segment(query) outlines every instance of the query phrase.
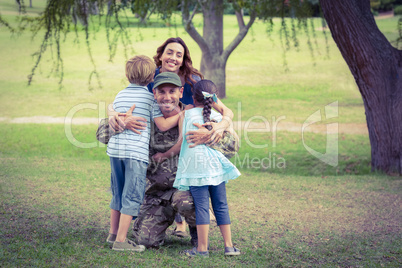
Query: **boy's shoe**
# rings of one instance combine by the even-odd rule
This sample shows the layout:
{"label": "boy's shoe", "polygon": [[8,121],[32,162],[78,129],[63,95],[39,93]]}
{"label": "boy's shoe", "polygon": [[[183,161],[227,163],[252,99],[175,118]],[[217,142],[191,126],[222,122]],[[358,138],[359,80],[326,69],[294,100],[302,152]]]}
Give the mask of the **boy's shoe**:
{"label": "boy's shoe", "polygon": [[198,256],[203,257],[207,257],[208,259],[209,255],[209,252],[207,251],[199,252],[195,246],[194,248],[191,248],[193,249],[183,251],[182,254],[183,255],[190,257],[194,257]]}
{"label": "boy's shoe", "polygon": [[113,234],[110,234],[109,232],[108,238],[107,236],[106,242],[109,243],[113,244],[115,242],[116,238],[117,235]]}
{"label": "boy's shoe", "polygon": [[176,231],[176,227],[172,233],[172,235],[176,236],[180,238],[184,238],[189,236],[188,235],[186,232],[180,231]]}
{"label": "boy's shoe", "polygon": [[142,252],[145,250],[145,246],[136,244],[132,241],[128,239],[127,239],[123,242],[114,241],[112,249],[118,251],[124,251],[128,250],[138,252]]}
{"label": "boy's shoe", "polygon": [[225,251],[224,255],[227,256],[233,256],[240,255],[240,250],[234,247],[225,247]]}

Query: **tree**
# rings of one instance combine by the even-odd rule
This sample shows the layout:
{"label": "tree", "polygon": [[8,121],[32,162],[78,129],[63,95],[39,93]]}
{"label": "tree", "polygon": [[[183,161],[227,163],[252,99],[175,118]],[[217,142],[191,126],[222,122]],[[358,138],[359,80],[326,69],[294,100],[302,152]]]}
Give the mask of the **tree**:
{"label": "tree", "polygon": [[[266,0],[236,1],[212,0],[197,1],[181,0],[181,8],[184,28],[187,32],[196,42],[199,46],[202,52],[200,71],[217,85],[218,91],[218,95],[221,99],[226,97],[226,64],[230,55],[245,37],[256,19],[266,20],[278,14],[284,16],[284,10],[292,6],[295,16],[301,19],[306,18],[310,11],[308,8],[308,1],[292,0],[276,0],[272,1]],[[225,5],[231,4],[236,16],[239,29],[239,32],[226,48],[223,47],[223,17]],[[192,23],[192,20],[199,7],[203,15],[203,34],[200,35]],[[245,23],[244,12],[245,8],[249,14],[249,21]],[[190,7],[194,7],[191,14]],[[306,26],[306,24],[301,24],[302,26]]]}
{"label": "tree", "polygon": [[356,82],[363,99],[371,147],[371,161],[372,169],[392,173],[401,174],[402,162],[402,73],[402,51],[394,48],[377,27],[370,9],[370,0],[364,0],[345,1],[339,0],[320,0],[322,10],[332,35]]}

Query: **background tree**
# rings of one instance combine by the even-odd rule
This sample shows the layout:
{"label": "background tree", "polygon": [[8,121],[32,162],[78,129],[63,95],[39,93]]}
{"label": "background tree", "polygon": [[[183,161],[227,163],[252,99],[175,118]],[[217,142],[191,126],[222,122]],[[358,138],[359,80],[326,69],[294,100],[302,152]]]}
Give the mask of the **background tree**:
{"label": "background tree", "polygon": [[345,1],[339,0],[320,0],[324,16],[331,31],[332,36],[355,79],[363,99],[371,147],[371,164],[373,170],[379,170],[389,173],[401,174],[402,160],[402,71],[402,51],[392,46],[378,28],[370,9],[370,0],[364,0]]}
{"label": "background tree", "polygon": [[[297,18],[303,19],[312,13],[309,7],[309,1],[291,0],[286,1],[282,0],[261,0],[239,1],[208,0],[200,1],[181,0],[181,7],[183,23],[186,32],[196,41],[202,52],[200,71],[209,79],[213,81],[217,86],[220,98],[226,98],[226,64],[230,55],[242,41],[257,18],[272,23],[272,17],[280,15],[283,18],[287,9],[291,8]],[[223,32],[223,21],[224,9],[230,5],[236,16],[239,29],[238,33],[225,49],[224,47]],[[203,31],[202,35],[197,31],[192,22],[195,14],[200,9],[203,16]],[[246,24],[244,13],[245,9],[250,16]],[[304,23],[300,25],[306,26]]]}

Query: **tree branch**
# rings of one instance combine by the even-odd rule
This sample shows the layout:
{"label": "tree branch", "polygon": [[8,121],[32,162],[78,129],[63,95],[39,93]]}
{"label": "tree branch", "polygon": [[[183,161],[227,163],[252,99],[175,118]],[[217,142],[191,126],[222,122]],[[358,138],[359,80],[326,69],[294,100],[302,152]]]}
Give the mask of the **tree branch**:
{"label": "tree branch", "polygon": [[239,28],[239,32],[235,38],[233,40],[226,48],[223,52],[222,55],[223,60],[227,60],[230,55],[234,50],[237,47],[247,34],[249,29],[250,29],[254,22],[256,18],[256,13],[253,9],[250,14],[250,18],[249,22],[245,26],[243,17],[242,12],[236,11],[236,15],[238,23]]}
{"label": "tree branch", "polygon": [[198,3],[196,3],[193,10],[192,14],[187,23],[192,23],[192,21],[195,15],[198,8]]}
{"label": "tree branch", "polygon": [[199,46],[204,53],[205,50],[205,52],[209,51],[209,47],[205,40],[198,32],[194,26],[192,22],[193,17],[196,12],[196,10],[198,7],[198,5],[194,8],[193,13],[190,18],[189,9],[189,2],[186,0],[182,0],[182,15],[183,25],[186,31],[193,39]]}

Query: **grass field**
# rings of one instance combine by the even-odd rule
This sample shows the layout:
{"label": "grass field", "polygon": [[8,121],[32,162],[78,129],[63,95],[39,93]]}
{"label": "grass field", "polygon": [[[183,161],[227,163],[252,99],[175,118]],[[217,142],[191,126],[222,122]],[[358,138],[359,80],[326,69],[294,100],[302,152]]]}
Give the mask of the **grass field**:
{"label": "grass field", "polygon": [[[169,229],[165,245],[157,250],[148,250],[140,254],[113,252],[105,241],[109,226],[109,183],[110,169],[104,146],[95,142],[96,125],[72,125],[71,132],[77,141],[89,144],[91,148],[79,148],[70,140],[63,124],[12,124],[0,122],[1,147],[0,163],[0,267],[56,267],[60,266],[85,267],[184,267],[402,267],[401,223],[402,185],[400,177],[390,177],[370,172],[370,145],[367,135],[338,134],[338,164],[334,167],[322,162],[307,151],[307,146],[322,154],[326,153],[326,141],[330,136],[318,133],[304,133],[304,146],[301,134],[287,131],[257,133],[240,131],[241,143],[239,154],[231,160],[240,168],[242,176],[227,185],[234,243],[242,250],[242,255],[235,258],[223,258],[223,246],[218,227],[211,225],[210,246],[210,258],[206,260],[191,260],[179,256],[178,252],[190,247],[189,239],[180,239],[169,235],[173,228]],[[338,117],[330,119],[323,118],[320,124],[340,123],[365,124],[364,109],[360,94],[349,71],[336,46],[327,31],[329,56],[320,20],[314,20],[316,38],[313,58],[306,44],[307,36],[300,32],[300,51],[293,48],[286,53],[287,71],[283,65],[284,59],[277,23],[269,36],[265,24],[257,20],[252,30],[230,57],[227,66],[227,97],[223,102],[235,112],[235,121],[266,120],[272,124],[273,118],[283,118],[281,122],[301,123],[318,110],[323,111],[326,105],[338,101]],[[61,51],[64,65],[64,80],[60,89],[58,75],[50,72],[53,66],[52,52],[45,55],[31,86],[27,87],[27,78],[34,64],[32,55],[40,46],[42,31],[33,41],[29,33],[13,37],[4,27],[0,27],[0,118],[39,116],[63,117],[76,108],[75,117],[103,118],[105,107],[126,84],[124,73],[125,54],[122,44],[118,48],[115,59],[110,63],[104,29],[100,28],[90,39],[91,48],[101,80],[102,88],[94,80],[89,91],[88,77],[93,68],[88,56],[81,28],[78,33],[78,40],[73,32],[65,38]],[[153,23],[146,28],[138,28],[131,17],[132,26],[129,30],[135,54],[153,56],[157,47],[168,37],[181,36],[189,46],[195,67],[199,66],[201,53],[198,47],[180,26],[170,28],[153,18]],[[379,27],[389,40],[395,40],[398,33],[396,27],[398,18],[377,20]],[[16,6],[13,1],[2,1],[0,5],[0,15],[15,25]],[[225,15],[225,43],[229,43],[237,32],[236,17]],[[35,0],[33,10],[27,9],[29,14],[38,14],[46,1]],[[195,16],[196,26],[201,28],[201,17]],[[173,22],[180,23],[180,17],[174,17]]]}
{"label": "grass field", "polygon": [[[210,258],[206,260],[191,260],[179,256],[179,251],[190,248],[190,241],[168,235],[164,246],[157,250],[148,250],[141,254],[119,253],[113,252],[105,241],[108,230],[108,204],[110,200],[108,176],[109,172],[107,161],[77,153],[73,156],[48,152],[45,146],[43,154],[30,155],[29,149],[16,145],[13,153],[2,153],[0,223],[2,238],[0,250],[1,267],[24,267],[28,266],[43,267],[68,266],[93,267],[124,267],[128,266],[145,267],[181,267],[185,266],[206,267],[272,267],[401,267],[401,184],[400,179],[376,175],[358,176],[354,175],[336,176],[304,176],[288,174],[269,174],[242,169],[242,176],[227,185],[234,243],[243,251],[241,257],[223,258],[223,246],[218,227],[212,223],[210,238]],[[44,126],[44,132],[54,133],[53,126]]]}

